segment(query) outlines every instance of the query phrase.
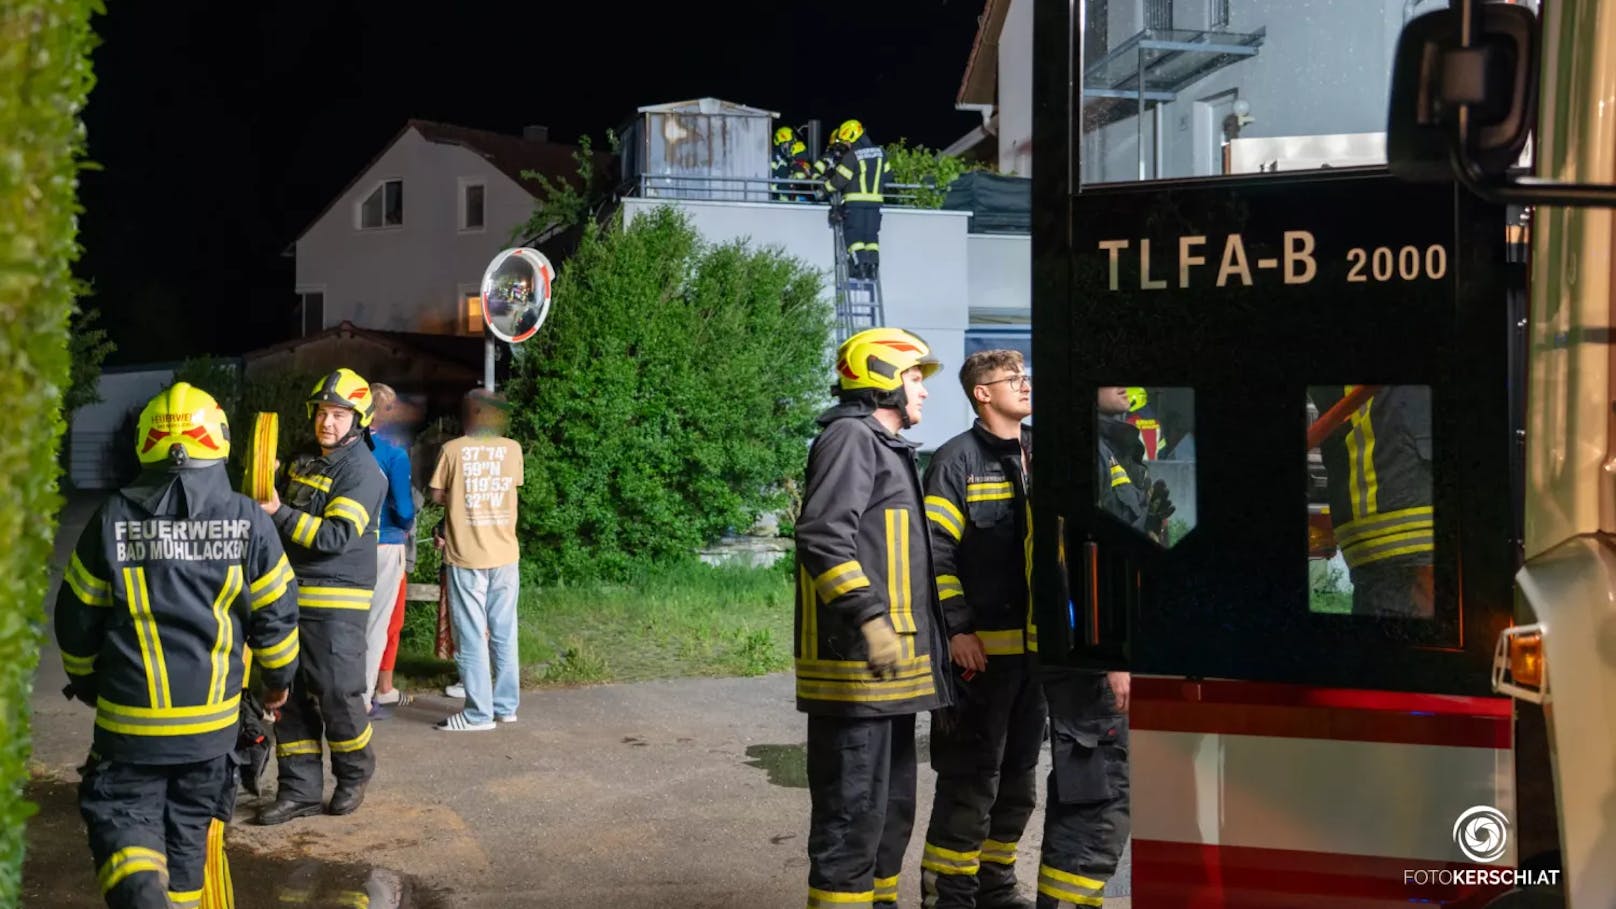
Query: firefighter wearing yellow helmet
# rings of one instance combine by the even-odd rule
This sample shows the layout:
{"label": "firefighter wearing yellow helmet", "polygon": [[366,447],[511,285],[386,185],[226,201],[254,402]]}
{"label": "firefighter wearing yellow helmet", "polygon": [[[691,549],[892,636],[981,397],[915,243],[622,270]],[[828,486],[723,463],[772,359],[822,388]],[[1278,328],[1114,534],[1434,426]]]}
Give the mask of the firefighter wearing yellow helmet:
{"label": "firefighter wearing yellow helmet", "polygon": [[953,697],[946,677],[948,658],[914,444],[899,433],[920,421],[925,379],[942,367],[924,340],[903,329],[879,328],[857,333],[840,346],[836,360],[838,404],[819,416],[822,429],[809,451],[802,507],[796,523],[797,596],[794,652],[797,710],[807,714],[807,762],[812,808],[809,840],[809,905],[893,905],[915,813],[915,714],[951,706]]}
{"label": "firefighter wearing yellow helmet", "polygon": [[232,490],[224,466],[230,450],[229,422],[211,394],[181,381],[157,394],[140,413],[134,447],[143,470],[134,482],[105,501],[77,540],[58,594],[53,620],[71,695],[96,708],[93,744],[83,772],[79,801],[103,896],[111,907],[199,907],[205,887],[228,899],[227,874],[204,882],[206,865],[223,870],[223,826],[232,816],[238,781],[235,757],[246,666],[244,647],[251,647],[270,707],[282,704],[298,664],[297,587],[274,525],[252,500]]}
{"label": "firefighter wearing yellow helmet", "polygon": [[[775,131],[771,167],[772,177],[778,181],[806,181],[810,177],[812,165],[808,158],[807,146],[790,126],[782,126]],[[802,189],[791,187],[777,187],[772,195],[779,201],[806,201],[810,196]]]}
{"label": "firefighter wearing yellow helmet", "polygon": [[873,280],[879,276],[879,233],[885,185],[893,169],[882,148],[871,140],[859,121],[850,119],[839,125],[833,139],[843,150],[827,175],[821,190],[822,197],[830,199],[834,209],[839,209],[847,251],[849,273],[852,277]]}
{"label": "firefighter wearing yellow helmet", "polygon": [[379,516],[388,481],[371,452],[368,429],[376,409],[369,383],[346,367],[321,378],[306,400],[316,444],[294,457],[279,488],[263,506],[278,528],[300,585],[298,596],[300,634],[307,645],[292,695],[277,724],[278,799],[258,814],[259,824],[275,824],[321,812],[323,791],[322,752],[329,751],[336,786],[326,812],[339,816],[357,810],[375,766],[364,688],[367,614],[376,582]]}

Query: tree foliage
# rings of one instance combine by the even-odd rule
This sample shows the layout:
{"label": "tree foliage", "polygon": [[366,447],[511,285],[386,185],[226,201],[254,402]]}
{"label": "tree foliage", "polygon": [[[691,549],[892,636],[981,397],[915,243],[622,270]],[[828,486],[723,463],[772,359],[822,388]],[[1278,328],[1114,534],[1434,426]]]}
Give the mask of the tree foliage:
{"label": "tree foliage", "polygon": [[[568,179],[555,178],[530,170],[522,170],[521,177],[538,183],[537,202],[528,220],[513,230],[510,242],[517,243],[552,232],[578,227],[599,217],[613,196],[613,185],[610,175],[600,168],[589,136],[585,135],[579,138],[579,150],[573,153],[576,169],[575,177]],[[608,130],[606,135],[611,154],[619,153],[620,143],[614,132]]]}
{"label": "tree foliage", "polygon": [[77,307],[69,329],[70,383],[64,396],[63,411],[69,415],[78,408],[101,401],[98,386],[104,359],[118,348],[109,338],[105,329],[94,327],[99,317],[99,310]]}
{"label": "tree foliage", "polygon": [[553,313],[540,335],[518,347],[508,391],[512,404],[512,436],[523,443],[527,457],[520,518],[524,563],[540,579],[624,578],[641,569],[691,559],[696,548],[732,530],[743,530],[786,501],[786,481],[801,472],[816,413],[826,400],[830,315],[817,272],[773,249],[757,250],[742,242],[707,246],[677,209],[664,206],[639,216],[629,227],[590,228],[555,285]]}
{"label": "tree foliage", "polygon": [[968,172],[986,169],[984,165],[974,162],[968,163],[957,157],[930,149],[923,145],[909,146],[906,139],[901,140],[885,147],[887,158],[892,164],[892,183],[916,185],[913,204],[920,207],[937,209],[942,207],[949,187],[957,178]]}
{"label": "tree foliage", "polygon": [[84,133],[79,116],[94,82],[88,54],[96,42],[89,19],[103,8],[94,0],[11,0],[0,6],[0,234],[0,396],[8,402],[10,433],[0,447],[0,563],[0,905],[17,906],[27,818],[37,809],[24,798],[30,743],[30,700],[44,622],[42,609],[61,500],[57,454],[65,423],[62,402],[70,378],[67,326],[79,288],[69,269],[77,258],[78,172],[83,166]]}

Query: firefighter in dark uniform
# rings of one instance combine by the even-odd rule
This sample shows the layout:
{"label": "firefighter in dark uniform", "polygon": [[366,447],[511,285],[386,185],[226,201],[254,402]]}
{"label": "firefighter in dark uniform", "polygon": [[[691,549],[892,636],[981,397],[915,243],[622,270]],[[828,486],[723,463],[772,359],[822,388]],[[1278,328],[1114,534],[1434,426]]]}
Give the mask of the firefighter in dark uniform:
{"label": "firefighter in dark uniform", "polygon": [[[136,450],[144,472],[101,507],[78,539],[56,601],[54,623],[72,696],[97,707],[93,742],[80,787],[80,806],[102,891],[109,907],[196,909],[203,899],[205,864],[223,867],[223,827],[232,817],[238,776],[233,754],[237,741],[246,647],[250,647],[265,688],[264,704],[274,707],[284,701],[299,655],[295,580],[273,525],[251,499],[232,491],[225,470],[230,437],[225,414],[209,394],[182,381],[155,396],[139,417]],[[231,895],[224,880],[213,880],[209,891],[228,906]]]}
{"label": "firefighter in dark uniform", "polygon": [[951,705],[943,624],[935,583],[915,446],[899,433],[920,420],[925,378],[941,367],[923,340],[904,330],[878,327],[855,334],[838,348],[838,404],[818,417],[823,429],[810,448],[803,503],[795,531],[798,585],[794,646],[797,708],[807,714],[807,767],[812,807],[809,840],[809,909],[849,909],[896,904],[901,866],[913,826],[916,787],[915,714]]}
{"label": "firefighter in dark uniform", "polygon": [[[1080,906],[1099,906],[1127,841],[1131,829],[1127,715],[1131,678],[1128,672],[1104,673],[1045,666],[1042,671],[1050,722],[1051,770],[1047,785],[1044,837],[1038,883],[1038,909],[1069,909]],[[1152,539],[1163,540],[1167,519],[1174,510],[1164,483],[1150,484],[1145,464],[1145,448],[1138,429],[1127,420],[1132,406],[1128,387],[1104,387],[1098,390],[1097,503],[1100,509]]]}
{"label": "firefighter in dark uniform", "polygon": [[879,234],[885,182],[893,169],[883,149],[872,141],[858,120],[847,120],[838,128],[835,138],[846,149],[827,175],[821,194],[832,199],[833,208],[840,207],[850,277],[874,280],[879,275]]}
{"label": "firefighter in dark uniform", "polygon": [[[812,165],[808,158],[806,144],[798,138],[792,127],[781,126],[774,134],[774,151],[771,161],[771,174],[776,181],[807,181],[810,177]],[[805,185],[802,190],[794,187],[777,187],[773,196],[780,201],[806,201],[810,198]]]}
{"label": "firefighter in dark uniform", "polygon": [[[1433,562],[1434,556],[1431,405],[1429,389],[1424,386],[1383,386],[1319,446],[1325,464],[1334,539],[1350,572],[1354,614],[1430,618],[1434,615]],[[1325,412],[1352,390],[1352,386],[1311,387],[1310,393],[1316,407]]]}
{"label": "firefighter in dark uniform", "polygon": [[931,762],[937,773],[936,792],[922,860],[925,906],[941,909],[1032,909],[1017,893],[1015,863],[1018,844],[1036,801],[1036,772],[1045,724],[1044,695],[1029,653],[1027,636],[1031,607],[1028,566],[1031,429],[1021,422],[1031,414],[1030,383],[1019,351],[990,349],[969,356],[959,377],[979,416],[972,428],[948,441],[934,454],[924,482],[938,584],[961,703],[933,716]]}
{"label": "firefighter in dark uniform", "polygon": [[279,783],[275,802],[259,813],[258,823],[269,825],[321,812],[323,791],[322,740],[329,751],[336,785],[327,811],[336,816],[357,810],[375,765],[364,691],[366,617],[376,579],[379,517],[388,482],[370,450],[368,430],[375,408],[367,382],[350,369],[339,369],[318,382],[307,402],[318,448],[294,457],[274,498],[263,504],[281,534],[300,585],[298,600],[304,654],[291,697],[275,728]]}

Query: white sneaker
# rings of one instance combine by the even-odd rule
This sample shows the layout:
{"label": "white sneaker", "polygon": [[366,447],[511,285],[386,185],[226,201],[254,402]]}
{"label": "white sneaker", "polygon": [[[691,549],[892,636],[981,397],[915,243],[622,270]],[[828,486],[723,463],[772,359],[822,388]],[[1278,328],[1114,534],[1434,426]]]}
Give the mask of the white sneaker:
{"label": "white sneaker", "polygon": [[376,693],[373,699],[373,704],[392,705],[399,704],[401,699],[401,693],[400,689],[395,688],[387,692]]}
{"label": "white sneaker", "polygon": [[466,719],[464,711],[453,714],[436,724],[434,728],[440,731],[453,732],[464,732],[489,731],[496,728],[496,724],[491,721],[480,723],[473,723]]}
{"label": "white sneaker", "polygon": [[445,687],[444,692],[448,697],[459,699],[465,699],[465,689],[462,683],[457,682]]}
{"label": "white sneaker", "polygon": [[507,715],[496,715],[494,718],[497,723],[514,723],[518,722],[518,716],[515,714],[509,714]]}

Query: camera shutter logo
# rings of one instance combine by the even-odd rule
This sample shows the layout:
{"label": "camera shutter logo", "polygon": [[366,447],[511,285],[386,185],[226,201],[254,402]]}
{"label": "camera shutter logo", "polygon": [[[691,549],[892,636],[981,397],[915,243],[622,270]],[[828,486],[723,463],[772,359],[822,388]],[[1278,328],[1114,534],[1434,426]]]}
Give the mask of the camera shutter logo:
{"label": "camera shutter logo", "polygon": [[1508,820],[1502,812],[1490,806],[1478,805],[1468,809],[1459,816],[1453,827],[1453,840],[1466,857],[1478,863],[1492,863],[1503,857],[1506,851],[1508,838]]}

